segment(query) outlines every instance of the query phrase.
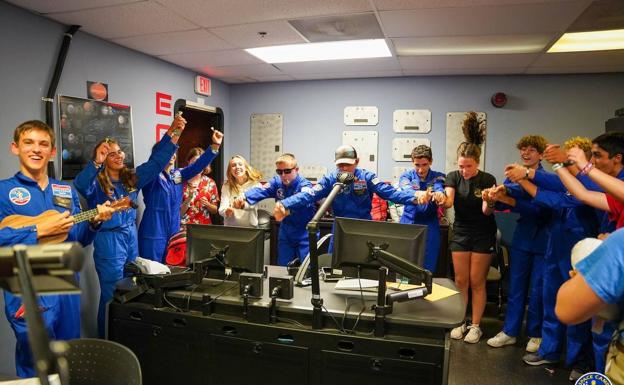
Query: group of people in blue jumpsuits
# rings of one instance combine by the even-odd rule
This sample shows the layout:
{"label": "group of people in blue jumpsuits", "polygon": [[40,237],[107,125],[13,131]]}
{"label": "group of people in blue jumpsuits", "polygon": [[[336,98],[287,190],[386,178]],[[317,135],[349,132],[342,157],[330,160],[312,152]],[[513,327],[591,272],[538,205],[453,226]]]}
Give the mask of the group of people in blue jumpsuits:
{"label": "group of people in blue jumpsuits", "polygon": [[[485,273],[494,250],[496,226],[492,214],[494,210],[509,210],[520,214],[511,245],[508,307],[503,330],[487,341],[489,346],[498,347],[515,344],[520,333],[528,295],[529,299],[525,334],[529,341],[524,361],[532,366],[557,362],[566,343],[566,365],[581,373],[592,369],[603,370],[606,349],[616,325],[607,323],[592,335],[591,321],[565,327],[554,312],[558,288],[569,278],[571,249],[578,240],[615,230],[608,216],[572,196],[556,174],[546,172],[540,162],[543,158],[558,163],[565,154],[561,148],[549,146],[542,136],[528,135],[517,143],[522,164],[507,165],[503,184],[497,186],[494,176],[478,170],[480,155],[479,143],[463,143],[458,152],[458,170],[447,175],[431,170],[433,158],[430,146],[416,146],[411,155],[414,168],[401,174],[397,188],[383,182],[373,173],[358,167],[359,159],[355,148],[344,144],[335,151],[335,170],[325,175],[314,185],[300,175],[295,155],[285,153],[276,160],[276,175],[263,185],[249,189],[231,203],[233,208],[251,205],[269,197],[276,200],[274,215],[281,223],[278,239],[278,264],[283,265],[308,254],[309,247],[306,226],[315,213],[315,202],[328,196],[341,172],[353,173],[354,181],[343,188],[332,203],[333,216],[370,220],[373,194],[404,206],[400,223],[427,225],[428,231],[424,267],[434,272],[440,247],[439,216],[442,209],[455,205],[457,227],[451,239],[457,286],[467,302],[470,289],[473,297],[471,325],[463,325],[451,331],[451,338],[477,343],[482,335],[479,323],[485,304]],[[56,154],[54,129],[39,121],[25,122],[16,128],[11,150],[20,159],[20,170],[14,177],[0,181],[0,220],[12,215],[36,216],[47,210],[55,210],[59,213],[34,226],[0,228],[0,245],[35,244],[39,239],[55,234],[67,234],[67,240],[94,245],[93,256],[101,290],[98,314],[98,334],[105,337],[107,303],[112,299],[116,282],[122,278],[124,265],[139,256],[163,263],[169,238],[180,230],[180,211],[184,182],[199,174],[218,154],[223,134],[214,129],[211,148],[186,168],[175,168],[177,141],[187,121],[177,115],[168,131],[153,148],[148,160],[131,171],[124,163],[125,155],[115,139],[106,138],[95,146],[92,161],[76,176],[73,185],[47,177],[47,163]],[[79,295],[55,295],[40,297],[40,306],[50,337],[57,339],[79,338],[80,333]],[[6,315],[16,335],[16,366],[19,377],[34,376],[21,300],[4,291]],[[621,160],[624,149],[623,137],[605,134],[588,143],[577,139],[568,145],[584,147],[593,160],[602,150],[610,160],[619,153],[620,163],[594,160],[595,167],[621,180],[624,176]],[[146,208],[137,231],[135,209],[116,212],[109,203],[127,196],[136,201],[140,189]],[[97,207],[98,215],[90,222],[74,223],[73,215],[80,211],[79,193],[91,208]],[[577,177],[588,190],[601,191],[600,187],[584,174]]]}

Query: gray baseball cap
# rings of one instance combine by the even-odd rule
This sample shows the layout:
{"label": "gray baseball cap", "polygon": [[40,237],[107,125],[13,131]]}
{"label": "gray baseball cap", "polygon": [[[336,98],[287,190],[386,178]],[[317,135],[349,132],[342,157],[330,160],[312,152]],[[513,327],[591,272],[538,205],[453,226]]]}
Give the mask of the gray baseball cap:
{"label": "gray baseball cap", "polygon": [[357,153],[354,147],[347,145],[342,145],[336,149],[335,154],[335,165],[342,164],[355,164],[357,159]]}

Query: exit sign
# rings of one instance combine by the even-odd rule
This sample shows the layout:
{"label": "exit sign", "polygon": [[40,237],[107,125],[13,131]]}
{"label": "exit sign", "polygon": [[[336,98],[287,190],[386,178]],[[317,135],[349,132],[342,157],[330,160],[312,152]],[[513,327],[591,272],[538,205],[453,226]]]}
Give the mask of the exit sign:
{"label": "exit sign", "polygon": [[200,75],[196,75],[195,82],[195,93],[200,95],[209,96],[211,95],[211,80],[208,78]]}

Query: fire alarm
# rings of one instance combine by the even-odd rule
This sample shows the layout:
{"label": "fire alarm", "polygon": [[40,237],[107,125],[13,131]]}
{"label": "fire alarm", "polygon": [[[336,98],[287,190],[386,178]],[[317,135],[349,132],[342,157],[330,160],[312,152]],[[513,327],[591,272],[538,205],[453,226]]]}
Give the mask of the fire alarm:
{"label": "fire alarm", "polygon": [[498,92],[491,96],[491,103],[494,107],[498,108],[501,108],[505,106],[507,102],[507,98],[506,94],[501,92]]}

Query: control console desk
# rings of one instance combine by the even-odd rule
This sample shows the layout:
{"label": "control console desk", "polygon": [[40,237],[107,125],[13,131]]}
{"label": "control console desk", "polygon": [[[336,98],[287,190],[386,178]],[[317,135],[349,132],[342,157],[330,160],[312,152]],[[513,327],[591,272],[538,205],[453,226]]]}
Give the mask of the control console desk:
{"label": "control console desk", "polygon": [[[311,328],[312,309],[310,287],[295,288],[293,299],[289,302],[278,300],[276,310],[277,322],[271,322],[268,279],[264,280],[264,298],[250,299],[245,310],[237,282],[204,279],[202,284],[192,289],[168,291],[163,299],[164,307],[155,308],[156,298],[152,289],[124,304],[114,301],[109,305],[108,322],[108,338],[133,349],[141,364],[144,384],[215,384],[240,385],[257,384],[339,385],[358,384],[426,384],[445,385],[447,381],[450,347],[449,330],[463,322],[466,307],[459,294],[434,302],[419,300],[395,304],[392,314],[386,315],[386,337],[374,338],[374,312],[371,307],[376,301],[376,293],[364,293],[365,311],[360,291],[338,292],[334,290],[335,283],[321,282],[321,294],[324,301],[323,320],[324,328],[316,331]],[[286,275],[285,268],[270,266],[269,276]],[[436,284],[455,289],[453,282],[447,279],[433,279]],[[129,288],[118,287],[117,295],[127,293]]]}

